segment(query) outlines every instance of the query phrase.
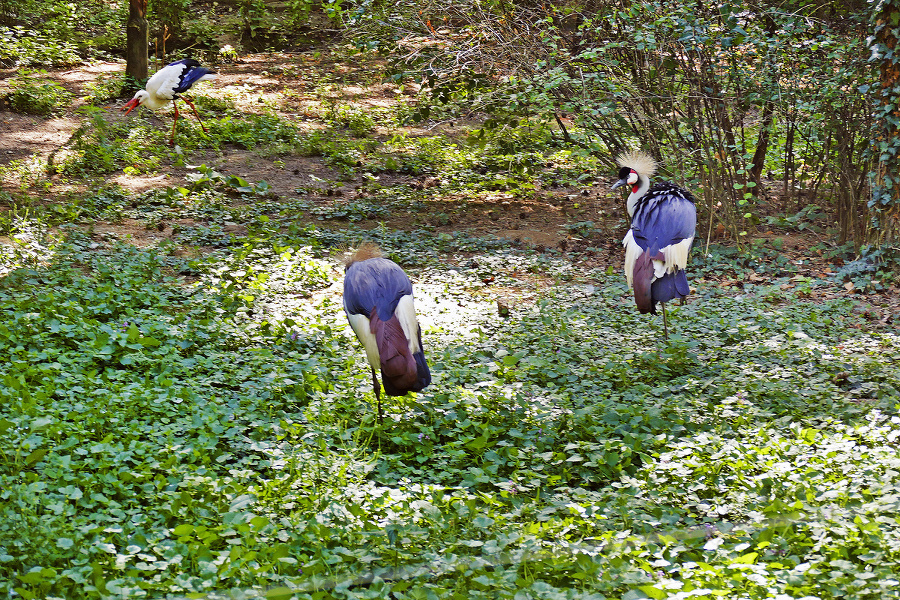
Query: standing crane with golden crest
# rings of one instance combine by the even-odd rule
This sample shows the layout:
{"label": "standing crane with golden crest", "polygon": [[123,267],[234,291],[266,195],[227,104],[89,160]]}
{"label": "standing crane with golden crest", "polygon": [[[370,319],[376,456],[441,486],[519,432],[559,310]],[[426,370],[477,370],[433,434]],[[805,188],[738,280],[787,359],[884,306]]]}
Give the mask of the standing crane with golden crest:
{"label": "standing crane with golden crest", "polygon": [[636,304],[639,312],[655,314],[657,302],[662,306],[665,339],[669,339],[665,303],[676,298],[683,300],[690,292],[686,271],[688,256],[694,237],[697,222],[695,199],[689,191],[669,182],[660,182],[650,186],[650,178],[658,167],[653,158],[643,152],[630,152],[617,157],[619,179],[611,189],[628,185],[631,191],[625,204],[632,224],[623,241],[625,248],[624,268],[629,287],[633,289]]}

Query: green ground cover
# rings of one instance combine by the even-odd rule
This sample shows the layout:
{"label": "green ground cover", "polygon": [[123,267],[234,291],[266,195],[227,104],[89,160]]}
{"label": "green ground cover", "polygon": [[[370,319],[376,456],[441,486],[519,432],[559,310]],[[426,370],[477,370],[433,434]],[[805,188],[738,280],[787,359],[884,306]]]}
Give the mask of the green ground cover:
{"label": "green ground cover", "polygon": [[[667,346],[659,341],[659,325],[632,310],[620,275],[584,271],[534,252],[502,246],[485,248],[462,267],[448,261],[477,240],[450,241],[426,235],[398,240],[396,232],[369,232],[389,253],[396,243],[414,280],[435,382],[420,395],[389,401],[383,427],[374,419],[369,374],[331,286],[341,280],[330,231],[307,226],[288,233],[273,224],[241,243],[193,260],[113,242],[100,248],[75,230],[57,246],[49,263],[14,270],[0,281],[0,348],[9,361],[0,381],[0,574],[5,596],[29,598],[200,597],[593,598],[884,598],[900,596],[898,569],[898,335],[867,332],[849,300],[812,301],[765,285],[738,296],[701,284],[696,298],[670,312],[677,334]],[[557,274],[551,287],[501,319],[481,288],[484,268],[502,276],[524,268]]]}

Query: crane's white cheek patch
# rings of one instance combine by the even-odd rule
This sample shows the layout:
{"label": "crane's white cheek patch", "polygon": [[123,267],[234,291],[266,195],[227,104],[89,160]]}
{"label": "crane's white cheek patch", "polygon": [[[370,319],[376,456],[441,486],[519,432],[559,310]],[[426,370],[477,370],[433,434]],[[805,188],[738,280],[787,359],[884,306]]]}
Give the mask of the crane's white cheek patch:
{"label": "crane's white cheek patch", "polygon": [[376,369],[380,369],[380,358],[375,335],[370,331],[370,321],[366,316],[359,314],[348,314],[348,322],[365,349],[368,361],[371,366]]}

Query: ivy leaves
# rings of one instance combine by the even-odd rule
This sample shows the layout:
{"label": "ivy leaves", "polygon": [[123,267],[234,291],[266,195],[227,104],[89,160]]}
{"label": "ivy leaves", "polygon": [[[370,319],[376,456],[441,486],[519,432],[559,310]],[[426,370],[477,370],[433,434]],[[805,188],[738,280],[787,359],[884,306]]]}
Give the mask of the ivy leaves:
{"label": "ivy leaves", "polygon": [[[38,270],[15,270],[0,284],[0,301],[8,317],[0,326],[0,343],[12,360],[0,383],[0,494],[5,502],[0,534],[0,575],[20,597],[100,597],[119,594],[165,594],[239,588],[251,596],[276,587],[296,597],[428,594],[469,597],[472,593],[654,597],[711,589],[746,595],[813,593],[826,584],[853,591],[894,567],[888,554],[893,525],[883,520],[895,486],[889,440],[898,436],[896,342],[891,335],[848,334],[851,304],[844,302],[776,302],[762,287],[738,300],[714,289],[670,315],[679,333],[667,346],[654,344],[655,324],[620,304],[624,290],[615,276],[587,274],[537,255],[456,239],[478,257],[448,272],[430,239],[381,234],[403,244],[406,263],[432,265],[415,290],[431,321],[423,333],[436,375],[426,394],[391,400],[387,427],[377,426],[366,396],[370,379],[337,305],[321,293],[339,276],[322,254],[330,236],[310,228],[272,235],[263,225],[243,243],[191,263],[194,287],[164,273],[179,271],[163,253],[126,247],[86,252],[77,242],[61,245],[58,262]],[[486,267],[508,286],[520,285],[508,273],[556,269],[561,279],[533,305],[516,306],[499,322],[480,291]],[[725,253],[707,258],[721,268],[736,259]]]}

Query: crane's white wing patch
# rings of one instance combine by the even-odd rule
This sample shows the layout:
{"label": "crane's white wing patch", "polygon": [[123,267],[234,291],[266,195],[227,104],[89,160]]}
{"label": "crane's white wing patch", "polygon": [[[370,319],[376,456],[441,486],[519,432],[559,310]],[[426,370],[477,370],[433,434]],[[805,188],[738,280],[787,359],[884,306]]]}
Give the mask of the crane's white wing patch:
{"label": "crane's white wing patch", "polygon": [[404,333],[409,343],[410,352],[414,354],[420,350],[418,336],[419,328],[416,317],[413,299],[412,295],[404,295],[399,301],[394,313],[399,320]]}
{"label": "crane's white wing patch", "polygon": [[[664,257],[665,261],[653,260],[654,278],[661,278],[667,273],[674,273],[677,269],[685,270],[687,265],[689,252],[694,238],[690,237],[679,242],[665,247],[660,250]],[[624,269],[628,286],[631,288],[635,261],[644,252],[635,240],[630,229],[623,240],[625,251]]]}
{"label": "crane's white wing patch", "polygon": [[375,335],[371,331],[369,318],[364,315],[347,313],[349,323],[354,332],[364,347],[368,361],[374,369],[380,370],[380,356]]}

